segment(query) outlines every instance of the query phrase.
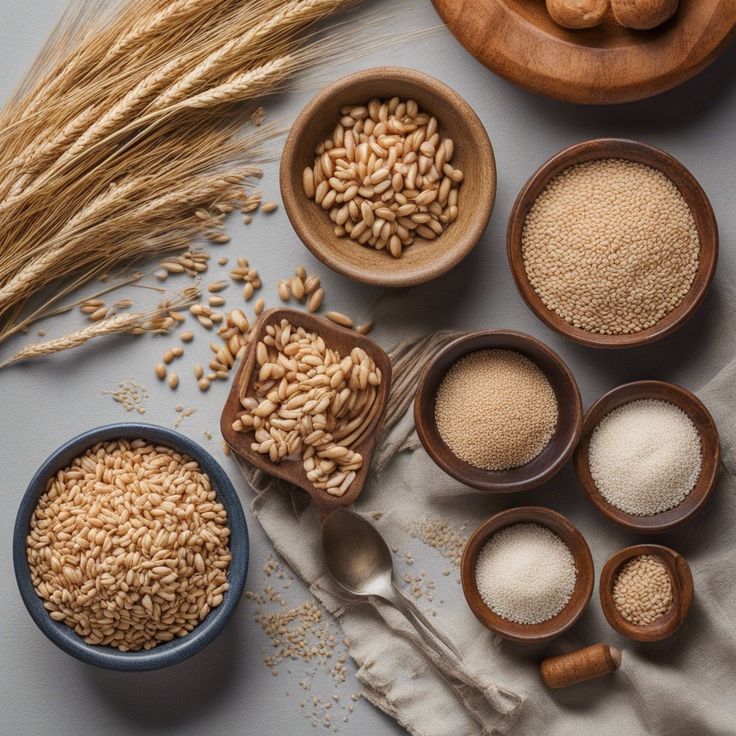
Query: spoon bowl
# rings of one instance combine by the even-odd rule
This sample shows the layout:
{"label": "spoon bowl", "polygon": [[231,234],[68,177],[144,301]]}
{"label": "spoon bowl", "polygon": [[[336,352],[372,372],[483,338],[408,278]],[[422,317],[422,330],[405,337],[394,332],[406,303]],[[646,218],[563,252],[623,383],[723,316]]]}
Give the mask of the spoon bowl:
{"label": "spoon bowl", "polygon": [[363,596],[379,595],[391,585],[393,564],[390,551],[384,539],[374,527],[357,514],[341,509],[329,515],[323,524],[322,533],[322,541],[325,560],[331,576],[343,588],[354,595]]}
{"label": "spoon bowl", "polygon": [[322,526],[322,545],[325,562],[332,578],[342,589],[353,596],[380,598],[389,603],[402,613],[428,645],[443,656],[447,653],[440,647],[440,643],[456,657],[461,658],[456,648],[396,586],[393,581],[393,561],[389,547],[377,529],[360,515],[345,508],[337,508],[325,519]]}

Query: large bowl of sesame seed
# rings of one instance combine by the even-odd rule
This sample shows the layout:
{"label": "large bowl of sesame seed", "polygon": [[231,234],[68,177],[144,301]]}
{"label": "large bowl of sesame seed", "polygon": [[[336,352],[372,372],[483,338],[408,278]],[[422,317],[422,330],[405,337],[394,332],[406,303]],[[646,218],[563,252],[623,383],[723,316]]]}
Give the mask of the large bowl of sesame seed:
{"label": "large bowl of sesame seed", "polygon": [[694,176],[670,154],[640,142],[617,139],[596,139],[570,146],[542,165],[521,190],[510,215],[507,232],[507,256],[519,292],[536,316],[552,329],[577,342],[598,348],[618,348],[647,344],[668,335],[682,325],[703,301],[713,278],[718,256],[718,228],[709,199]]}
{"label": "large bowl of sesame seed", "polygon": [[223,469],[201,446],[173,430],[148,424],[127,423],[104,426],[81,434],[61,446],[41,465],[29,484],[16,517],[13,544],[14,571],[23,602],[38,627],[58,648],[89,664],[120,671],[154,670],[176,664],[195,654],[219,635],[241,599],[248,566],[248,530],[239,497]]}

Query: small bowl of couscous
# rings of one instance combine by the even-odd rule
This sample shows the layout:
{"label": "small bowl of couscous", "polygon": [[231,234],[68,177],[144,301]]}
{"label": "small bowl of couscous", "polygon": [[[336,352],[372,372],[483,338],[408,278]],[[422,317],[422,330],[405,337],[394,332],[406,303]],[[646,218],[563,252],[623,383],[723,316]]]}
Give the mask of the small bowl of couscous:
{"label": "small bowl of couscous", "polygon": [[559,153],[539,168],[520,191],[508,221],[507,254],[517,288],[531,310],[550,328],[582,344],[604,348],[626,347],[648,343],[670,334],[692,315],[704,298],[714,275],[718,251],[718,232],[714,213],[705,192],[691,173],[677,160],[659,149],[630,140],[598,139],[575,144]]}
{"label": "small bowl of couscous", "polygon": [[539,485],[557,473],[571,456],[579,439],[582,425],[582,407],[580,395],[574,376],[559,356],[540,341],[523,333],[501,330],[491,330],[468,334],[450,343],[424,367],[414,405],[415,422],[419,438],[430,456],[444,471],[464,484],[482,490],[496,492],[523,491]]}

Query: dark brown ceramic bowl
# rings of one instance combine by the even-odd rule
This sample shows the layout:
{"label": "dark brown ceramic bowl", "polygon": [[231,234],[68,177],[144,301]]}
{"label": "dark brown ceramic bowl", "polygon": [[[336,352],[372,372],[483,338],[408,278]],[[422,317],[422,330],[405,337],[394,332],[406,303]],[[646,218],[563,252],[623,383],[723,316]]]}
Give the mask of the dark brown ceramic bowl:
{"label": "dark brown ceramic bowl", "polygon": [[[574,376],[559,356],[541,341],[523,333],[504,330],[491,330],[471,333],[452,342],[439,352],[424,368],[414,404],[414,416],[418,436],[430,456],[444,471],[464,484],[480,490],[495,492],[510,492],[527,490],[541,484],[558,472],[571,456],[580,436],[582,424],[582,405],[580,395]],[[495,348],[516,351],[531,359],[544,373],[552,385],[559,407],[558,425],[554,435],[545,449],[533,460],[520,467],[502,471],[490,471],[477,468],[459,459],[449,448],[440,436],[435,419],[435,397],[441,383],[450,367],[462,357],[478,350]]]}
{"label": "dark brown ceramic bowl", "polygon": [[[466,544],[461,561],[461,579],[465,597],[472,611],[482,624],[504,638],[523,643],[543,642],[559,636],[573,626],[583,613],[591,597],[594,583],[594,565],[588,544],[582,534],[567,518],[556,512],[543,507],[516,507],[496,514],[486,521],[475,531]],[[475,572],[478,556],[489,539],[500,529],[518,523],[536,523],[546,527],[558,535],[569,548],[573,556],[577,570],[577,578],[571,598],[563,610],[552,618],[539,624],[528,625],[510,622],[494,613],[483,601],[477,586]]]}
{"label": "dark brown ceramic bowl", "polygon": [[[520,294],[537,317],[554,330],[579,343],[598,348],[623,348],[651,343],[673,332],[691,316],[703,300],[711,283],[716,267],[718,252],[718,230],[714,214],[707,196],[693,175],[677,160],[663,151],[639,142],[617,139],[596,139],[580,143],[563,150],[540,167],[519,193],[509,219],[507,233],[507,254],[513,276]],[[524,267],[522,249],[522,236],[526,218],[534,202],[550,180],[566,168],[576,164],[604,158],[621,158],[645,164],[664,173],[675,185],[690,207],[698,230],[700,242],[700,258],[699,267],[690,290],[678,306],[654,325],[637,333],[616,335],[605,335],[593,333],[570,324],[545,305],[529,281]]]}
{"label": "dark brown ceramic bowl", "polygon": [[[645,533],[665,532],[686,521],[698,513],[707,501],[716,483],[720,462],[720,443],[717,428],[711,415],[699,399],[689,391],[677,385],[660,381],[639,381],[620,386],[606,393],[593,404],[585,416],[581,440],[575,452],[574,465],[578,480],[588,498],[600,512],[614,522],[631,531]],[[702,467],[698,481],[688,496],[676,507],[661,513],[649,516],[632,515],[613,506],[601,495],[592,477],[589,465],[589,444],[592,433],[600,421],[613,410],[627,403],[642,399],[659,399],[675,404],[687,414],[696,426],[700,436],[702,452]]]}
{"label": "dark brown ceramic bowl", "polygon": [[[397,67],[380,67],[363,70],[342,78],[324,89],[307,105],[294,122],[281,155],[280,183],[283,202],[288,216],[300,239],[315,256],[332,269],[357,281],[380,286],[402,287],[429,281],[452,269],[472,250],[484,232],[492,211],[496,188],[496,170],[492,147],[485,129],[476,114],[463,98],[439,80],[415,70]],[[441,136],[452,138],[455,144],[454,164],[464,172],[464,179],[459,191],[459,215],[441,235],[433,241],[418,239],[396,260],[386,252],[362,246],[347,238],[339,238],[334,233],[334,224],[320,206],[307,198],[303,190],[302,175],[305,168],[314,164],[314,148],[332,134],[343,106],[364,104],[372,97],[383,99],[393,96],[416,99],[420,109],[437,117]]]}
{"label": "dark brown ceramic bowl", "polygon": [[[688,563],[680,554],[665,546],[650,544],[643,544],[628,547],[617,552],[607,561],[601,573],[599,588],[601,606],[608,622],[616,631],[633,640],[645,642],[659,641],[674,634],[688,615],[694,596],[693,578]],[[673,603],[669,611],[651,624],[639,625],[629,622],[618,612],[613,599],[613,586],[620,570],[627,561],[640,555],[656,555],[665,565],[670,576],[673,592]]]}

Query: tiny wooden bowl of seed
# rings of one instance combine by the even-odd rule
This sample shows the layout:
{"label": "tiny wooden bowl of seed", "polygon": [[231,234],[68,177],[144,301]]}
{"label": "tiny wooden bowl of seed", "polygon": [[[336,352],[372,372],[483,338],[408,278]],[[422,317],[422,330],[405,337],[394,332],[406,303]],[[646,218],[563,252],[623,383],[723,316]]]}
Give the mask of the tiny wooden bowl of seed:
{"label": "tiny wooden bowl of seed", "polygon": [[[544,507],[515,507],[493,515],[474,532],[465,545],[461,561],[461,578],[464,595],[473,613],[484,626],[504,638],[523,643],[536,643],[550,640],[562,634],[574,625],[582,615],[591,598],[595,576],[593,560],[588,544],[579,530],[563,515]],[[507,620],[494,613],[481,598],[476,579],[476,567],[479,554],[494,534],[505,527],[521,523],[533,523],[550,529],[566,544],[572,554],[577,572],[575,584],[570,600],[558,614],[544,622],[536,624],[522,624]]]}
{"label": "tiny wooden bowl of seed", "polygon": [[[268,310],[261,315],[252,327],[244,357],[221,415],[221,433],[232,450],[259,469],[305,490],[310,496],[318,512],[324,517],[337,507],[350,505],[358,497],[368,477],[370,464],[376,446],[387,407],[391,384],[391,364],[388,355],[370,339],[354,331],[339,326],[327,320],[299,310],[284,308]],[[278,463],[271,462],[269,457],[251,449],[255,431],[240,432],[233,430],[233,424],[243,411],[241,399],[249,395],[257,377],[255,373],[257,344],[265,336],[268,325],[278,325],[284,318],[295,327],[301,327],[322,337],[328,347],[337,350],[342,356],[349,355],[353,348],[360,347],[372,358],[382,375],[374,403],[363,432],[350,447],[363,457],[363,463],[354,480],[342,496],[334,496],[314,487],[307,477],[301,457],[284,459]]]}
{"label": "tiny wooden bowl of seed", "polygon": [[[718,231],[714,213],[708,198],[698,182],[682,163],[667,153],[651,146],[630,140],[614,139],[595,139],[576,144],[565,149],[543,164],[526,183],[518,195],[509,218],[507,232],[507,255],[514,280],[523,299],[538,318],[553,330],[581,344],[599,348],[621,348],[647,344],[662,338],[676,330],[694,313],[703,300],[711,284],[716,267],[718,252]],[[673,182],[692,212],[699,238],[699,260],[697,272],[689,291],[678,305],[655,324],[638,332],[626,334],[599,334],[572,325],[547,306],[530,282],[524,263],[522,239],[526,219],[534,203],[550,181],[570,166],[600,159],[622,159],[643,164],[661,172]]]}
{"label": "tiny wooden bowl of seed", "polygon": [[[720,463],[720,443],[718,431],[712,416],[700,400],[688,390],[677,385],[661,381],[648,380],[625,384],[611,390],[598,399],[590,408],[585,416],[581,438],[574,455],[574,468],[581,487],[596,509],[612,521],[633,532],[648,533],[665,532],[689,520],[699,512],[708,500],[717,480]],[[679,505],[666,511],[648,516],[641,516],[628,513],[610,504],[597,488],[591,473],[589,461],[589,447],[592,434],[602,419],[613,410],[628,403],[645,399],[662,400],[675,405],[688,415],[697,429],[700,437],[702,461],[700,475],[694,487]]]}
{"label": "tiny wooden bowl of seed", "polygon": [[[661,641],[675,633],[688,615],[694,596],[693,578],[687,561],[677,552],[665,546],[653,544],[640,544],[619,550],[605,564],[601,572],[599,587],[601,606],[608,622],[616,631],[632,640],[643,642]],[[614,584],[620,571],[628,561],[641,555],[650,555],[658,558],[664,565],[669,575],[672,588],[673,601],[669,610],[650,624],[636,624],[626,619],[619,611],[614,602],[613,591]]]}
{"label": "tiny wooden bowl of seed", "polygon": [[[527,490],[538,486],[556,474],[571,457],[580,436],[582,425],[582,402],[576,381],[570,370],[558,355],[542,342],[524,333],[502,330],[490,330],[468,334],[454,341],[438,353],[424,368],[414,403],[414,414],[417,433],[424,447],[435,463],[447,473],[464,484],[480,490],[494,492],[511,492]],[[435,402],[437,391],[449,369],[463,356],[485,349],[502,349],[518,352],[533,361],[543,372],[553,388],[557,400],[559,415],[554,435],[541,453],[525,465],[501,471],[484,470],[463,461],[452,452],[439,433],[435,417]]]}
{"label": "tiny wooden bowl of seed", "polygon": [[[379,67],[364,70],[342,78],[324,89],[307,105],[294,122],[282,153],[280,172],[281,193],[286,212],[297,234],[310,251],[330,268],[357,281],[381,286],[402,287],[429,281],[452,269],[471,251],[483,234],[491,214],[496,193],[496,174],[494,154],[487,132],[476,114],[463,98],[439,80],[415,70],[396,67]],[[383,100],[394,96],[416,100],[421,110],[437,118],[441,137],[454,141],[453,164],[463,172],[464,178],[459,190],[458,215],[434,240],[419,238],[396,259],[384,250],[362,246],[347,237],[338,237],[328,213],[305,194],[302,177],[305,168],[313,166],[316,145],[330,138],[345,106],[363,106],[373,97]]]}

